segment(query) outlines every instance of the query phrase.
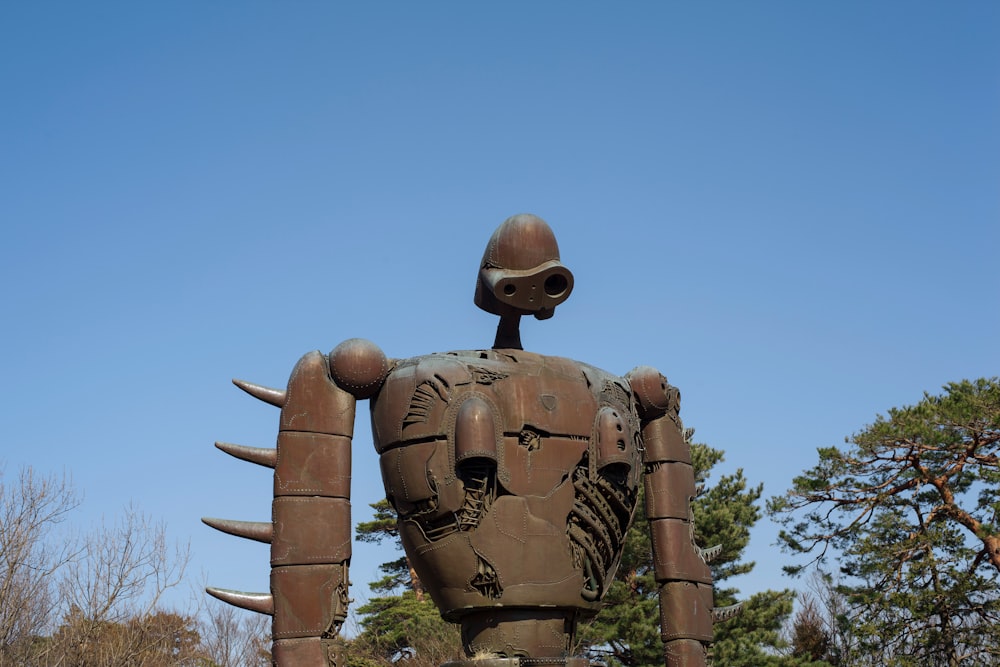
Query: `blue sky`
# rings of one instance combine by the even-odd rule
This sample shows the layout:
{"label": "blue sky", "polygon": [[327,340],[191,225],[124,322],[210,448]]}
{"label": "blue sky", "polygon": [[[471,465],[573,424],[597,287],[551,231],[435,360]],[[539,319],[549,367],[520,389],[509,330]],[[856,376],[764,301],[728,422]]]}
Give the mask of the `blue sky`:
{"label": "blue sky", "polygon": [[[492,229],[512,213],[533,212],[550,222],[577,283],[572,297],[549,322],[526,321],[521,331],[525,349],[581,359],[621,375],[640,363],[658,367],[682,390],[684,419],[701,440],[727,452],[720,473],[740,469],[769,496],[785,491],[793,476],[816,463],[816,447],[835,445],[892,406],[910,404],[949,381],[1000,373],[997,252],[1000,247],[1000,6],[990,2],[529,3],[105,2],[4,3],[0,8],[0,279],[3,315],[0,351],[2,450],[8,476],[22,465],[71,476],[86,498],[77,519],[84,527],[134,502],[193,547],[192,582],[256,591],[267,587],[267,547],[216,533],[198,522],[203,515],[264,521],[270,514],[269,471],[234,460],[211,447],[215,439],[269,447],[277,430],[277,410],[246,397],[228,382],[233,376],[280,388],[299,355],[355,337],[371,338],[392,358],[491,345],[496,320],[471,304],[477,264]],[[745,592],[796,585],[782,577],[774,527],[763,518],[748,552],[758,569],[737,583]],[[362,408],[353,458],[355,521],[384,494]],[[355,599],[363,599],[383,553],[358,543],[352,572]]]}

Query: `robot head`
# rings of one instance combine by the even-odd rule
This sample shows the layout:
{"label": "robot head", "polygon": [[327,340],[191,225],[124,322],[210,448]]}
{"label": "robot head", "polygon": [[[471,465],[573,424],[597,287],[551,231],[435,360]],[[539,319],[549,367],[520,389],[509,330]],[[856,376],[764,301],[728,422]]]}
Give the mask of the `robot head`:
{"label": "robot head", "polygon": [[474,300],[478,307],[490,313],[501,316],[520,315],[533,315],[540,320],[547,319],[553,315],[555,307],[567,299],[573,288],[573,274],[559,262],[559,250],[554,234],[546,222],[534,215],[520,214],[507,219],[494,232],[483,255]]}

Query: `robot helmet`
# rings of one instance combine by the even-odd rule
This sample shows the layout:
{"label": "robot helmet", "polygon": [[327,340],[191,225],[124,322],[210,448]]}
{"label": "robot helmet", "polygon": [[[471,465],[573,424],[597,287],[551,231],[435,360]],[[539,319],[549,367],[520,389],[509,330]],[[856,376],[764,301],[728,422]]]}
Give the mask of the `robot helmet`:
{"label": "robot helmet", "polygon": [[555,307],[567,299],[573,288],[573,274],[559,262],[559,250],[554,234],[546,222],[532,214],[520,214],[509,218],[500,225],[492,236],[483,255],[474,300],[476,305],[487,312],[500,316],[521,315],[533,315],[540,320],[552,317]]}

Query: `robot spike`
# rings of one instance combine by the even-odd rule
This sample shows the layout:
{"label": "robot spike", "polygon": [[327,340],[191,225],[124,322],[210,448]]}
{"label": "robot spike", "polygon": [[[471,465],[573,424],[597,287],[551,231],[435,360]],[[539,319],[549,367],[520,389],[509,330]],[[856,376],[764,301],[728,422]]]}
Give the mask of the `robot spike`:
{"label": "robot spike", "polygon": [[280,408],[283,407],[286,400],[286,391],[275,389],[237,379],[233,379],[233,383],[242,390],[260,400]]}
{"label": "robot spike", "polygon": [[226,589],[220,589],[212,587],[206,587],[206,592],[216,598],[231,605],[247,610],[259,613],[274,616],[274,602],[272,594],[262,593],[250,593]]}
{"label": "robot spike", "polygon": [[724,607],[718,607],[712,610],[713,623],[719,623],[730,619],[741,613],[743,609],[743,602],[742,602]]}
{"label": "robot spike", "polygon": [[216,529],[229,534],[266,543],[271,543],[273,534],[273,526],[271,522],[254,522],[212,518],[206,517],[201,519],[205,524]]}
{"label": "robot spike", "polygon": [[722,544],[708,548],[699,550],[702,557],[705,563],[710,563],[716,559],[722,552]]}
{"label": "robot spike", "polygon": [[250,447],[231,443],[221,442],[216,442],[215,446],[219,449],[239,459],[270,468],[275,468],[277,460],[277,448],[264,448]]}

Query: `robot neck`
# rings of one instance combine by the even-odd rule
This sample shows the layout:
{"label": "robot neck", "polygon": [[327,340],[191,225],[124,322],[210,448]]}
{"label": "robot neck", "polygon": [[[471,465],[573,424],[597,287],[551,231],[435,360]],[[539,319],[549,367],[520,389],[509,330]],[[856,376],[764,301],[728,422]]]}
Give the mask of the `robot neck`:
{"label": "robot neck", "polygon": [[519,327],[521,316],[519,313],[514,315],[502,315],[498,324],[496,336],[493,349],[513,349],[522,350]]}

